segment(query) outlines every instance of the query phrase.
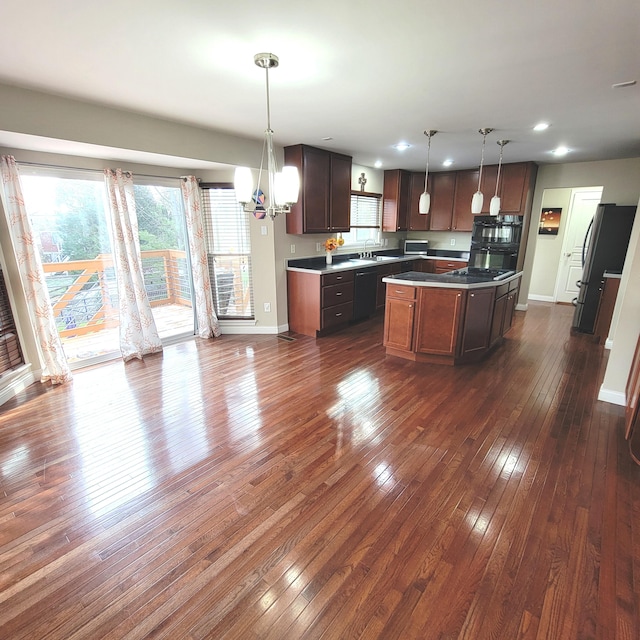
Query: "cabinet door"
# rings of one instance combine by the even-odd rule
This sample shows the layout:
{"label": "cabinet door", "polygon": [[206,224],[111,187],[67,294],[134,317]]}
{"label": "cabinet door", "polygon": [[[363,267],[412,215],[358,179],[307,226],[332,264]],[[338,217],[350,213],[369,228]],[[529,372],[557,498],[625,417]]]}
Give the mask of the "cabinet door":
{"label": "cabinet door", "polygon": [[455,289],[420,288],[419,292],[416,337],[414,348],[416,352],[430,354],[455,356],[464,300],[462,291]]}
{"label": "cabinet door", "polygon": [[329,231],[329,222],[328,218],[330,183],[330,156],[328,152],[304,146],[303,157],[302,191],[304,215],[304,233],[321,233]]}
{"label": "cabinet door", "polygon": [[384,172],[383,203],[383,223],[382,230],[385,232],[406,231],[411,187],[411,174],[403,170],[389,170]]}
{"label": "cabinet door", "polygon": [[528,187],[528,177],[529,169],[527,163],[503,164],[500,179],[501,213],[517,214],[522,215],[524,214],[523,208],[525,203],[525,194]]}
{"label": "cabinet door", "polygon": [[457,173],[453,212],[453,220],[452,229],[458,231],[472,231],[474,215],[471,212],[471,203],[473,195],[477,190],[478,186],[478,170],[458,171]]}
{"label": "cabinet door", "polygon": [[[486,215],[490,214],[490,203],[492,198],[496,192],[496,188],[498,165],[489,165],[483,167],[483,170],[480,189],[483,194],[483,202],[482,213]],[[501,183],[502,181],[502,175],[501,177]]]}
{"label": "cabinet door", "polygon": [[513,323],[513,319],[517,298],[517,291],[513,291],[508,294],[506,301],[505,313],[503,326],[502,335],[505,335],[511,328]]}
{"label": "cabinet door", "polygon": [[506,307],[507,295],[503,295],[498,298],[495,301],[491,325],[490,338],[490,346],[492,346],[502,337],[503,331],[505,312]]}
{"label": "cabinet door", "polygon": [[427,216],[429,219],[430,230],[450,230],[452,226],[453,207],[456,181],[456,172],[443,172],[430,174],[429,180],[430,184],[429,186],[431,198],[430,214]]}
{"label": "cabinet door", "polygon": [[[425,173],[413,172],[411,175],[411,184],[409,208],[408,223],[408,229],[414,231],[425,231],[429,229],[429,215],[424,215],[419,213],[419,204],[420,198],[424,190]],[[428,184],[428,189],[430,189],[432,184]],[[429,181],[431,183],[431,175]]]}
{"label": "cabinet door", "polygon": [[461,354],[463,356],[471,353],[488,349],[491,331],[491,325],[493,316],[495,287],[484,289],[475,289],[468,292],[465,313]]}
{"label": "cabinet door", "polygon": [[351,183],[351,173],[352,161],[351,157],[339,154],[331,154],[330,205],[329,213],[330,219],[329,227],[332,232],[343,231],[348,232],[350,228],[350,205]]}
{"label": "cabinet door", "polygon": [[411,351],[414,321],[415,301],[411,300],[389,297],[387,297],[385,310],[384,333],[383,344],[385,347],[407,351]]}

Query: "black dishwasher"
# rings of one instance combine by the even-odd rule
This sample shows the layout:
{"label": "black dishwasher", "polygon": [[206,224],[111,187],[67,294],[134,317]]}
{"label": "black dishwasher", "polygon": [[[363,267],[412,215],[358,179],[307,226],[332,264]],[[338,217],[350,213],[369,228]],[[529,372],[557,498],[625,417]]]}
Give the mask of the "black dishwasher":
{"label": "black dishwasher", "polygon": [[375,313],[376,307],[377,279],[377,267],[371,267],[356,270],[354,281],[354,293],[353,320],[356,321],[366,319]]}

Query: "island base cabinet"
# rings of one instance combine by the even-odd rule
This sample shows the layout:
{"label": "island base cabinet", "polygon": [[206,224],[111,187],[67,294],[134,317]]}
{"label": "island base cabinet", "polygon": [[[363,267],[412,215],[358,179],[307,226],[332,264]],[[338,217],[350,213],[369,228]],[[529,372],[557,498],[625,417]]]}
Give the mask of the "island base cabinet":
{"label": "island base cabinet", "polygon": [[467,299],[461,351],[461,357],[468,361],[483,355],[489,347],[494,309],[495,289],[479,289],[468,292]]}
{"label": "island base cabinet", "polygon": [[463,314],[465,298],[462,291],[454,289],[438,288],[420,288],[418,294],[418,313],[415,331],[415,349],[416,353],[453,358],[456,354],[457,339],[460,329],[460,325]]}
{"label": "island base cabinet", "polygon": [[383,342],[384,346],[389,349],[411,352],[413,335],[413,329],[415,310],[415,301],[402,299],[388,298],[385,308],[385,328]]}

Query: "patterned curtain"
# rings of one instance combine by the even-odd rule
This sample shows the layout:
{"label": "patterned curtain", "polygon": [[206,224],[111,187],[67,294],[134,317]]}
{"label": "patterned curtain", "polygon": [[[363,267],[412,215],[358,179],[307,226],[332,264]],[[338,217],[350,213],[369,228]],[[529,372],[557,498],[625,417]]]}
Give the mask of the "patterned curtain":
{"label": "patterned curtain", "polygon": [[203,338],[217,337],[221,334],[219,323],[214,308],[210,282],[203,224],[200,189],[196,178],[192,176],[182,177],[182,193],[185,206],[192,271],[198,328],[198,335]]}
{"label": "patterned curtain", "polygon": [[114,255],[114,261],[119,298],[120,322],[120,348],[125,361],[135,358],[142,359],[143,355],[162,351],[162,345],[151,310],[145,287],[139,241],[132,174],[119,169],[113,170],[104,170],[111,214]]}
{"label": "patterned curtain", "polygon": [[42,382],[50,381],[54,384],[59,384],[70,380],[72,376],[58,334],[40,257],[35,245],[30,221],[26,211],[15,158],[11,156],[1,156],[0,161],[0,168],[5,211],[8,218],[11,235],[31,319],[41,351],[43,368],[41,378]]}

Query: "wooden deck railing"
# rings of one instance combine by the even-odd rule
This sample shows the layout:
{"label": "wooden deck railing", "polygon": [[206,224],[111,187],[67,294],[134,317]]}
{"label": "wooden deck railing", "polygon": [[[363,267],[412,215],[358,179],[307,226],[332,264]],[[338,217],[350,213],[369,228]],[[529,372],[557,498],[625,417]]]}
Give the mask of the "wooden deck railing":
{"label": "wooden deck railing", "polygon": [[[46,274],[55,274],[47,277],[47,284],[60,337],[69,337],[118,326],[117,291],[112,254],[102,254],[91,260],[80,260],[42,264]],[[146,289],[152,307],[173,304],[191,307],[190,281],[187,269],[186,252],[177,250],[141,251]]]}

